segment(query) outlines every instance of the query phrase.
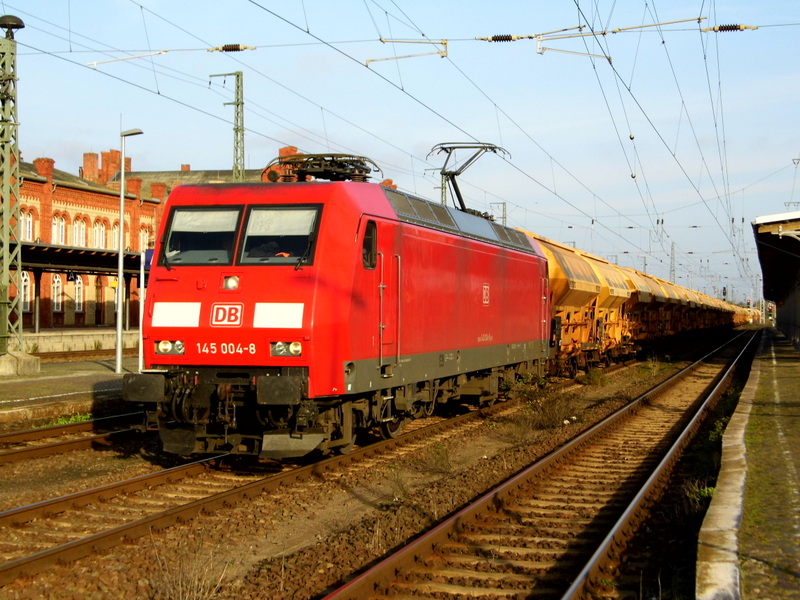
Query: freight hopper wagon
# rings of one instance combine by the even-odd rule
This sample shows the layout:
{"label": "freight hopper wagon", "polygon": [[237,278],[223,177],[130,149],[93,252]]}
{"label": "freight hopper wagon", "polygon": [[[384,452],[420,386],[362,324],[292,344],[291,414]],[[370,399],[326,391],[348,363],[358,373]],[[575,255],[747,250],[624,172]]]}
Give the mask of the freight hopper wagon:
{"label": "freight hopper wagon", "polygon": [[527,373],[543,376],[548,356],[549,314],[546,259],[537,243],[523,233],[457,209],[429,202],[365,180],[370,166],[361,157],[303,155],[296,157],[298,182],[180,186],[171,193],[150,272],[143,330],[146,370],[125,376],[124,399],[146,405],[150,425],[157,424],[165,450],[174,454],[229,453],[274,457],[302,456],[313,450],[349,450],[359,429],[378,428],[384,436],[395,436],[407,420],[432,414],[437,405],[455,401],[494,402],[505,382]]}
{"label": "freight hopper wagon", "polygon": [[602,258],[532,233],[527,233],[538,242],[547,256],[551,299],[551,352],[548,373],[574,377],[578,370],[606,365],[615,360],[631,355],[663,338],[696,330],[743,324],[746,320],[743,309],[645,273],[611,264]]}
{"label": "freight hopper wagon", "polygon": [[527,233],[539,242],[548,259],[549,277],[551,296],[551,341],[552,353],[549,369],[552,374],[574,377],[579,369],[586,369],[592,365],[602,365],[633,352],[634,346],[629,332],[624,308],[631,295],[627,280],[618,267],[601,258],[532,233]]}

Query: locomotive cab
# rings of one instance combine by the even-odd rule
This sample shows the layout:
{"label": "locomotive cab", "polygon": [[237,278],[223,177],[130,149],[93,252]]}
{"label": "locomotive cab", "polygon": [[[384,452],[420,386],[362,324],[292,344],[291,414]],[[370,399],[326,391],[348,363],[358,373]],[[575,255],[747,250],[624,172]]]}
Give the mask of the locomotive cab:
{"label": "locomotive cab", "polygon": [[[497,398],[503,380],[531,372],[541,375],[547,355],[547,266],[538,244],[522,233],[466,213],[429,202],[365,181],[366,159],[304,156],[295,182],[178,186],[171,194],[150,274],[143,329],[145,371],[124,376],[124,399],[148,405],[148,423],[157,423],[164,449],[174,454],[231,453],[277,458],[305,455],[314,450],[350,450],[357,431],[375,426],[388,438],[398,434],[406,420],[431,414],[436,404],[467,397],[489,402]],[[308,175],[325,177],[331,181],[307,181]]]}

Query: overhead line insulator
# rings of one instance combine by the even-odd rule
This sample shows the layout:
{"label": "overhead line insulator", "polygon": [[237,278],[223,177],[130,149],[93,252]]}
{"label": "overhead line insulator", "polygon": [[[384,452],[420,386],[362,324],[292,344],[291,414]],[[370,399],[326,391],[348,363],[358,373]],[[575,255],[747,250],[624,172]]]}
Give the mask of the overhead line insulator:
{"label": "overhead line insulator", "polygon": [[495,35],[488,37],[476,37],[475,39],[479,41],[498,42],[511,42],[526,39],[533,39],[541,36],[540,34],[532,35],[517,35],[504,34],[500,35]]}
{"label": "overhead line insulator", "polygon": [[257,49],[253,46],[247,46],[240,44],[227,44],[222,46],[210,48],[207,50],[210,52],[214,51],[227,52],[237,52],[245,50],[252,50]]}
{"label": "overhead line insulator", "polygon": [[713,31],[716,32],[720,32],[743,31],[748,29],[755,30],[759,28],[756,26],[752,26],[740,24],[730,24],[726,25],[720,25],[708,28],[705,28],[700,31],[707,32]]}

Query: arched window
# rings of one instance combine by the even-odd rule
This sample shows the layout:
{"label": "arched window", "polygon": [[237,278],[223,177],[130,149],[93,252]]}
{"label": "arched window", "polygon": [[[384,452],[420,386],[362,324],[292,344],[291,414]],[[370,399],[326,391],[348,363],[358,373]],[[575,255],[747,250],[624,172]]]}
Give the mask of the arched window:
{"label": "arched window", "polygon": [[21,230],[20,232],[21,240],[26,241],[33,241],[33,215],[30,211],[25,211],[20,213],[21,223]]}
{"label": "arched window", "polygon": [[115,223],[112,229],[111,248],[116,251],[119,250],[119,243],[118,239],[119,233],[119,225]]}
{"label": "arched window", "polygon": [[149,232],[147,228],[141,228],[139,234],[139,249],[138,247],[139,252],[143,252],[148,249],[149,239]]}
{"label": "arched window", "polygon": [[83,219],[77,218],[73,224],[73,245],[80,247],[86,247],[86,223]]}
{"label": "arched window", "polygon": [[52,290],[53,312],[63,312],[63,283],[60,274],[55,274],[53,277],[52,286]]}
{"label": "arched window", "polygon": [[63,216],[55,215],[52,220],[52,236],[51,234],[53,244],[66,244],[65,224],[65,220]]}
{"label": "arched window", "polygon": [[100,221],[96,221],[93,227],[94,247],[104,249],[106,248],[106,231],[105,224]]}
{"label": "arched window", "polygon": [[81,275],[76,275],[75,284],[75,312],[84,312],[84,287]]}
{"label": "arched window", "polygon": [[32,287],[30,277],[27,272],[23,272],[21,276],[22,296],[22,308],[23,312],[31,312],[32,299]]}

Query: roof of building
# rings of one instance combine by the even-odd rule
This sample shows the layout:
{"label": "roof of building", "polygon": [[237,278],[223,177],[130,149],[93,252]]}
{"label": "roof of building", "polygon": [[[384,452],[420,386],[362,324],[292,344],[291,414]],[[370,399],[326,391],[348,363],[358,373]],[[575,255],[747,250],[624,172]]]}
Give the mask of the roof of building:
{"label": "roof of building", "polygon": [[[58,169],[54,168],[52,177],[55,184],[88,191],[109,195],[118,195],[119,191],[100,184],[92,182],[77,176]],[[21,179],[34,181],[42,183],[46,182],[47,178],[39,174],[33,163],[20,161],[19,166],[19,174]]]}
{"label": "roof of building", "polygon": [[781,303],[800,283],[800,212],[793,212],[759,217],[752,224],[756,241],[757,249],[763,275],[763,292],[766,299]]}

